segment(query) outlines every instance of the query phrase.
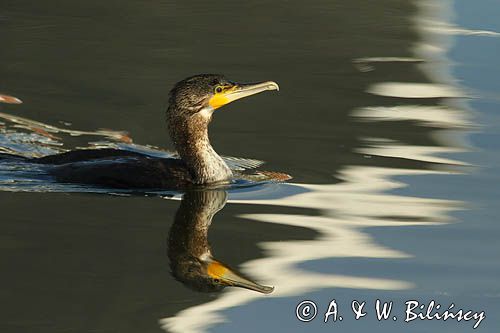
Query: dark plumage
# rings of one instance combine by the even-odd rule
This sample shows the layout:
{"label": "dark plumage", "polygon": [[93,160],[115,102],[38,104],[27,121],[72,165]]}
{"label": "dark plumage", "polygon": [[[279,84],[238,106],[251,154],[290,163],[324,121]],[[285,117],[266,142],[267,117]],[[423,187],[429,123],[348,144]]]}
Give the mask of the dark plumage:
{"label": "dark plumage", "polygon": [[208,231],[215,214],[225,206],[227,196],[226,192],[214,190],[190,191],[186,192],[175,216],[174,222],[170,230],[168,241],[168,254],[172,274],[176,279],[192,289],[205,292],[213,292],[222,290],[225,286],[231,286],[245,288],[264,293],[270,293],[275,288],[261,285],[245,277],[228,266],[218,261],[213,257],[208,240]]}
{"label": "dark plumage", "polygon": [[211,146],[208,136],[208,126],[216,109],[235,100],[268,90],[278,90],[277,84],[271,81],[254,84],[239,84],[226,80],[223,75],[209,74],[202,74],[187,78],[177,83],[170,92],[167,113],[167,123],[170,135],[181,159],[169,158],[159,158],[133,152],[114,149],[86,150],[78,150],[40,158],[26,160],[33,163],[52,165],[47,171],[59,182],[85,184],[124,189],[182,189],[198,185],[224,183],[230,181],[233,176],[232,171]]}

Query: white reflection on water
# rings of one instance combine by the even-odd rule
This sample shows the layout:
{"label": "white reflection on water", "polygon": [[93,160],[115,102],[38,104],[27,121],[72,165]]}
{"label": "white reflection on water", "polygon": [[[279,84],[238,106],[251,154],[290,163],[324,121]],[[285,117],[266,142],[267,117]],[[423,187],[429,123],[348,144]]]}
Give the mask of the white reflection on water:
{"label": "white reflection on water", "polygon": [[[291,187],[299,187],[307,191],[302,193],[278,199],[239,199],[237,194],[230,195],[230,202],[239,203],[299,207],[320,210],[321,216],[281,214],[248,214],[241,217],[262,222],[284,224],[290,226],[310,228],[320,233],[317,239],[260,243],[266,257],[243,264],[242,269],[258,281],[276,286],[275,292],[267,297],[282,297],[306,294],[315,290],[326,288],[352,288],[390,290],[412,289],[412,282],[393,279],[384,279],[361,276],[316,273],[299,268],[300,264],[314,260],[342,257],[385,258],[409,258],[410,254],[385,247],[379,244],[362,229],[367,227],[432,225],[450,222],[450,212],[463,207],[460,202],[445,200],[399,196],[383,193],[406,185],[390,178],[399,175],[439,174],[439,171],[410,170],[351,166],[341,172],[342,183],[331,185],[285,184],[276,185],[275,192],[289,192]],[[231,290],[224,293],[216,300],[184,310],[174,317],[161,320],[162,326],[172,332],[200,332],[217,323],[225,321],[221,313],[228,308],[239,306],[260,299],[261,295],[243,290]]]}
{"label": "white reflection on water", "polygon": [[465,97],[465,94],[459,89],[448,85],[429,83],[415,83],[393,82],[382,82],[384,83],[379,83],[369,88],[367,92],[382,96],[405,98],[438,98]]}
{"label": "white reflection on water", "polygon": [[[412,255],[380,245],[363,230],[367,227],[433,225],[452,222],[451,213],[464,207],[465,203],[455,201],[394,195],[387,192],[407,185],[393,179],[397,176],[436,174],[446,174],[465,171],[449,165],[457,166],[466,164],[441,155],[466,151],[467,146],[460,137],[450,141],[443,141],[441,134],[444,129],[469,129],[472,123],[466,106],[462,100],[448,100],[437,105],[397,105],[399,99],[395,99],[395,106],[375,106],[354,110],[352,116],[362,121],[416,121],[419,125],[436,128],[433,135],[437,145],[430,146],[405,144],[389,138],[366,138],[367,148],[359,148],[357,152],[369,155],[384,156],[429,163],[444,164],[434,170],[409,169],[362,166],[347,166],[339,173],[343,183],[328,185],[293,184],[275,185],[273,199],[265,199],[272,191],[269,187],[259,200],[259,193],[253,193],[252,200],[238,197],[237,192],[230,195],[230,202],[237,203],[299,207],[319,210],[319,216],[284,214],[247,214],[240,217],[262,222],[282,224],[313,229],[320,234],[315,240],[260,243],[266,257],[245,263],[241,268],[259,282],[276,285],[275,293],[267,296],[271,303],[273,298],[307,294],[317,289],[330,288],[351,288],[397,290],[412,288],[412,281],[311,272],[299,267],[306,262],[337,257],[392,258],[408,258]],[[450,75],[449,62],[445,57],[450,44],[449,34],[466,32],[466,30],[443,22],[449,21],[451,6],[450,1],[422,1],[418,3],[420,11],[415,20],[416,29],[422,37],[422,41],[414,45],[415,57],[369,57],[352,60],[356,64],[361,64],[360,71],[366,72],[374,69],[367,64],[381,62],[404,62],[417,64],[431,82],[382,82],[368,88],[368,93],[399,98],[461,98],[467,96]],[[263,296],[243,290],[228,290],[214,301],[189,308],[172,317],[160,320],[163,329],[173,332],[202,332],[225,320],[223,312],[229,308],[236,307],[261,299]],[[290,192],[294,188],[307,190],[291,196],[281,196],[276,194]],[[467,35],[497,35],[493,32],[468,31]]]}
{"label": "white reflection on water", "polygon": [[392,157],[415,160],[422,162],[455,165],[467,165],[466,163],[452,159],[442,157],[438,154],[449,153],[458,153],[466,151],[465,149],[457,147],[442,147],[438,146],[434,147],[424,146],[411,146],[393,141],[375,138],[366,138],[362,140],[371,146],[368,148],[358,148],[354,150],[362,154],[388,157]]}
{"label": "white reflection on water", "polygon": [[462,109],[457,109],[444,106],[405,105],[384,107],[375,106],[362,108],[356,110],[351,114],[355,117],[369,121],[396,121],[409,120],[418,121],[421,125],[430,127],[434,126],[444,128],[469,128],[473,125],[470,119],[470,115]]}

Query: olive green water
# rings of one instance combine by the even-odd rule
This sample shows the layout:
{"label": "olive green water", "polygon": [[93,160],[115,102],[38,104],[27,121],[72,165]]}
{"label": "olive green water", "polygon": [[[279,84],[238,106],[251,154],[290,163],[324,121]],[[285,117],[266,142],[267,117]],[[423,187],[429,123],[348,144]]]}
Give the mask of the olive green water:
{"label": "olive green water", "polygon": [[[109,137],[67,134],[72,130],[95,132],[101,129],[127,131],[134,144],[172,150],[164,120],[168,91],[175,82],[196,73],[222,73],[235,82],[274,80],[280,84],[280,93],[264,93],[217,110],[210,129],[212,144],[220,154],[266,161],[261,169],[285,172],[295,177],[289,184],[275,184],[229,192],[229,201],[210,226],[209,239],[215,256],[263,284],[276,286],[271,296],[240,289],[208,294],[190,290],[171,277],[166,242],[179,202],[156,197],[108,195],[11,186],[8,174],[0,175],[0,258],[2,274],[0,331],[7,332],[187,332],[279,331],[470,332],[475,321],[404,320],[405,301],[413,300],[487,312],[477,331],[496,332],[500,307],[498,224],[498,110],[500,38],[496,1],[383,1],[244,2],[56,1],[2,1],[0,16],[0,92],[22,98],[23,105],[0,105],[0,112],[64,129],[66,133],[0,117],[0,146],[6,151],[47,153],[62,148],[86,147],[94,141],[114,141]],[[306,323],[296,319],[296,305],[305,299],[317,302],[318,316]],[[374,300],[393,301],[396,320],[379,321],[374,317]],[[324,314],[333,298],[339,305],[342,321],[324,323]],[[353,300],[367,301],[367,317],[355,320],[350,307]]]}

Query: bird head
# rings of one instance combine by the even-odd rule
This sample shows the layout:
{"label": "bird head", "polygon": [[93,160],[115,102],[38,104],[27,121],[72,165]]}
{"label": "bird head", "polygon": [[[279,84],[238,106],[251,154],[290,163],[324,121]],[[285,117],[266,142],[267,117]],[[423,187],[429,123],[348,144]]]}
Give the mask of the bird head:
{"label": "bird head", "polygon": [[279,86],[274,81],[268,81],[257,83],[237,83],[227,80],[223,75],[215,74],[200,74],[185,79],[177,83],[171,91],[169,102],[170,106],[169,113],[177,113],[177,115],[191,116],[200,113],[202,116],[210,118],[214,110],[239,99],[263,92],[269,90],[279,90]]}
{"label": "bird head", "polygon": [[174,277],[188,287],[197,291],[206,292],[215,292],[220,291],[226,287],[237,287],[251,290],[266,294],[271,293],[275,287],[265,286],[257,283],[245,277],[240,273],[226,265],[212,258],[198,258],[190,257],[178,261],[171,266]]}

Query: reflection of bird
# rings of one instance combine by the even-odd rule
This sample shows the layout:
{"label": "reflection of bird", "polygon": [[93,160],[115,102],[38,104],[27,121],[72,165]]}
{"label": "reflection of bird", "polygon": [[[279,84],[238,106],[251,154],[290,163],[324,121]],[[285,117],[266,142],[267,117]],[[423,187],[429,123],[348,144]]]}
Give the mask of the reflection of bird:
{"label": "reflection of bird", "polygon": [[220,75],[210,74],[204,74],[190,77],[177,83],[171,91],[167,116],[167,122],[171,138],[181,158],[159,158],[129,151],[114,149],[79,150],[29,160],[35,163],[54,165],[49,171],[59,182],[87,184],[118,188],[139,188],[176,189],[189,187],[193,185],[223,183],[229,181],[233,176],[233,172],[211,146],[208,136],[208,126],[215,110],[233,101],[268,90],[278,90],[278,85],[271,81],[254,84],[239,84],[231,82]]}
{"label": "reflection of bird", "polygon": [[175,278],[191,288],[200,291],[218,291],[227,286],[241,287],[265,293],[273,292],[274,287],[263,286],[250,280],[213,258],[207,238],[208,230],[214,215],[225,206],[227,194],[223,191],[188,191],[184,196],[176,215],[174,223],[170,231],[168,242],[168,254],[172,271]]}

